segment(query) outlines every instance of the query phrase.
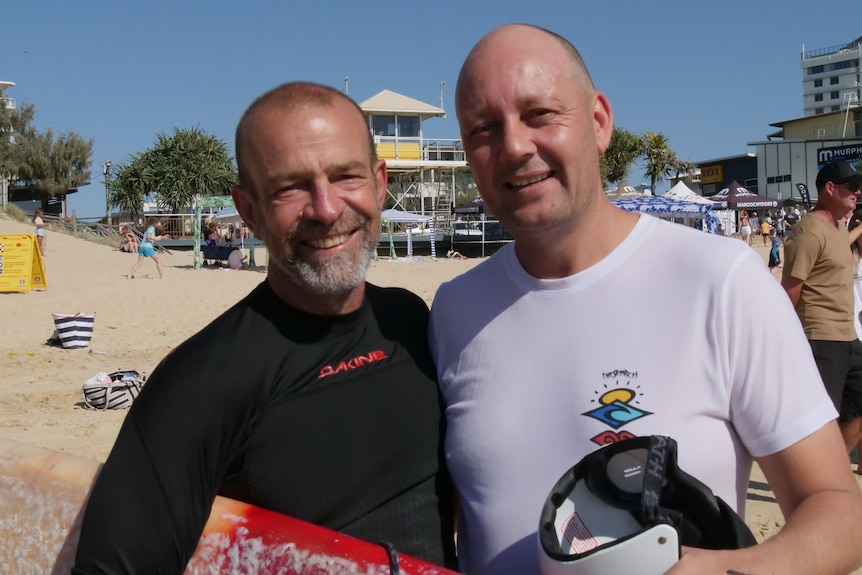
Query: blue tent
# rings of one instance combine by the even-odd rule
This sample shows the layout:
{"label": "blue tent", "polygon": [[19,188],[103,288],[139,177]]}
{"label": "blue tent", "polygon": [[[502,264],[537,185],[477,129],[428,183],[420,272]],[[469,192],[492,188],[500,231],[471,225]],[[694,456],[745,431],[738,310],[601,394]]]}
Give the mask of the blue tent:
{"label": "blue tent", "polygon": [[613,200],[613,203],[623,210],[633,212],[640,212],[664,218],[676,218],[703,219],[705,223],[705,231],[714,234],[718,233],[718,221],[711,206],[707,204],[688,201],[678,200],[662,196],[641,196],[629,198]]}

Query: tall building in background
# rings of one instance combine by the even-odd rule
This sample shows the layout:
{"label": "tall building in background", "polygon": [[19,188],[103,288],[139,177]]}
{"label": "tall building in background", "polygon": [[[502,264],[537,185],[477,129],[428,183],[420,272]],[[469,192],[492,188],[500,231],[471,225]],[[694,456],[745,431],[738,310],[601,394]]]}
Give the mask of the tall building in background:
{"label": "tall building in background", "polygon": [[862,36],[848,44],[807,51],[803,50],[801,57],[803,92],[803,113],[804,117],[842,111],[862,101],[862,66]]}

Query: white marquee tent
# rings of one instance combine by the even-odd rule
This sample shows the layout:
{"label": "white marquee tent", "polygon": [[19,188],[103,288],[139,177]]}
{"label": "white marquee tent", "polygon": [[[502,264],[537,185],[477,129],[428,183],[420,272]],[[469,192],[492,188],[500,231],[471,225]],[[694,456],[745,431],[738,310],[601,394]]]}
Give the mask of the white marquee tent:
{"label": "white marquee tent", "polygon": [[692,190],[683,182],[680,181],[672,187],[664,196],[670,198],[679,200],[688,201],[705,204],[712,206],[714,205],[712,201],[699,195]]}
{"label": "white marquee tent", "polygon": [[[381,214],[381,222],[386,224],[389,236],[390,248],[391,257],[395,258],[395,251],[391,223],[427,223],[429,227],[429,231],[431,239],[430,245],[431,249],[431,258],[436,260],[436,252],[434,222],[432,217],[396,209],[395,208],[383,210]],[[412,258],[412,229],[407,225],[407,257]]]}

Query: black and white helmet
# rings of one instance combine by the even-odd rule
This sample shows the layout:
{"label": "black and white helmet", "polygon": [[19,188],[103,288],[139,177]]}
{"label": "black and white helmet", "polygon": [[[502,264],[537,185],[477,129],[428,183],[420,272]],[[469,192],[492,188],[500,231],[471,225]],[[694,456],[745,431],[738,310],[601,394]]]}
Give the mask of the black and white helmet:
{"label": "black and white helmet", "polygon": [[677,443],[664,435],[625,440],[608,445],[588,455],[563,475],[552,490],[541,511],[538,539],[542,575],[597,575],[618,574],[661,575],[679,560],[681,545],[711,549],[735,549],[755,545],[756,541],[743,520],[705,485],[680,469],[677,464]]}

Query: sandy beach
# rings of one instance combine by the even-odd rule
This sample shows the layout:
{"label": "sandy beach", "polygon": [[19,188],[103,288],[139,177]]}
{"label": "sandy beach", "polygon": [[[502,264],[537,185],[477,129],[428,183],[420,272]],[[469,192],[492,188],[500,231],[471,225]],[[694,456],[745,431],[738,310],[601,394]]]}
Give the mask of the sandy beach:
{"label": "sandy beach", "polygon": [[[146,260],[133,281],[124,278],[137,258],[104,245],[48,231],[44,273],[49,289],[22,293],[0,293],[0,316],[3,328],[0,337],[0,437],[30,443],[97,460],[105,460],[127,410],[97,412],[83,407],[81,385],[97,373],[120,369],[134,369],[149,374],[168,351],[200,329],[255,287],[265,276],[266,250],[255,249],[256,270],[235,272],[209,267],[194,271],[192,251],[177,251],[162,256],[166,279],[159,280],[154,262]],[[430,304],[438,285],[478,264],[482,259],[452,260],[423,258],[412,260],[383,258],[373,263],[368,280],[380,286],[401,286],[412,290]],[[782,524],[782,515],[760,471],[755,466],[750,483],[747,522],[760,540],[775,532]],[[70,350],[44,345],[54,330],[52,313],[96,312],[96,323],[90,348]],[[32,233],[32,226],[0,215],[0,233]],[[768,248],[755,244],[755,249],[767,260]]]}

